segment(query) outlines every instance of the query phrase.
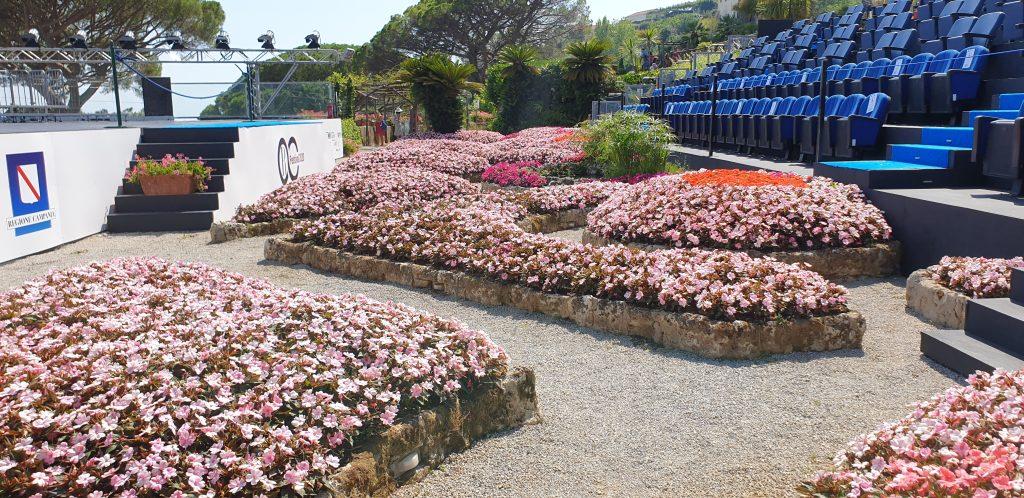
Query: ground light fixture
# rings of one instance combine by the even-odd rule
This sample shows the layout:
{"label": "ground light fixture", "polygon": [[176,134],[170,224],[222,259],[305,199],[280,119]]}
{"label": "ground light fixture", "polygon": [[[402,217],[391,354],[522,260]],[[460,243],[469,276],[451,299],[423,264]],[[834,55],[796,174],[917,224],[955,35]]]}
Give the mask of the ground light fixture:
{"label": "ground light fixture", "polygon": [[216,49],[223,50],[230,50],[230,37],[227,32],[222,30],[216,37],[214,45]]}
{"label": "ground light fixture", "polygon": [[32,27],[28,32],[21,35],[22,45],[27,48],[36,48],[40,47],[40,38],[38,30]]}
{"label": "ground light fixture", "polygon": [[268,30],[265,34],[261,35],[257,40],[258,42],[262,43],[261,48],[265,50],[275,50],[274,41],[274,34],[272,30]]}
{"label": "ground light fixture", "polygon": [[79,49],[88,49],[87,40],[87,34],[85,30],[80,29],[73,35],[69,37],[68,42],[70,48]]}
{"label": "ground light fixture", "polygon": [[321,37],[319,31],[315,30],[310,34],[305,36],[305,41],[309,49],[320,49],[320,39]]}
{"label": "ground light fixture", "polygon": [[117,42],[121,49],[128,50],[137,50],[137,42],[134,31],[128,31],[117,40]]}

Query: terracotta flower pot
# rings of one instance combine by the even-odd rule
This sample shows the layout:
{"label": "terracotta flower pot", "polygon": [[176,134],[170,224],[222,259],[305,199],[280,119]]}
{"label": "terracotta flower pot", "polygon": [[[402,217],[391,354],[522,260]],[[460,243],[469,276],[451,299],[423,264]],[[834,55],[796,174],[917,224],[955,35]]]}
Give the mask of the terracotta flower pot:
{"label": "terracotta flower pot", "polygon": [[186,195],[195,192],[195,183],[192,176],[188,175],[164,175],[152,176],[140,175],[139,179],[143,193],[146,195]]}

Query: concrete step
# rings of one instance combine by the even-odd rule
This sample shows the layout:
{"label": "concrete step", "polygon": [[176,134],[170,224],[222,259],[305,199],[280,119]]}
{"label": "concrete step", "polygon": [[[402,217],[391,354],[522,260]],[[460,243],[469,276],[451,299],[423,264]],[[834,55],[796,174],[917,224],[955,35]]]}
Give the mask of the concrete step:
{"label": "concrete step", "polygon": [[165,195],[155,196],[140,194],[116,195],[115,200],[116,213],[146,213],[161,212],[166,213],[192,211],[214,211],[219,208],[218,193],[194,193],[187,195]]}
{"label": "concrete step", "polygon": [[109,213],[107,219],[107,231],[113,233],[136,232],[183,231],[198,231],[209,230],[213,220],[213,211],[189,211],[185,212]]}
{"label": "concrete step", "polygon": [[962,375],[969,375],[979,370],[990,372],[997,368],[1012,370],[1024,368],[1024,359],[1007,353],[994,346],[976,338],[969,336],[962,330],[933,330],[922,332],[920,349],[923,354],[940,364]]}
{"label": "concrete step", "polygon": [[137,145],[136,154],[141,157],[159,159],[168,154],[175,155],[182,154],[191,159],[204,158],[234,158],[234,142],[193,142],[191,143],[141,143]]}
{"label": "concrete step", "polygon": [[922,130],[921,144],[928,145],[950,146],[969,149],[973,148],[973,128],[969,127],[927,127]]}
{"label": "concrete step", "polygon": [[958,160],[957,155],[965,155],[969,160],[971,148],[956,147],[937,145],[905,144],[893,144],[889,146],[888,159],[895,162],[903,162],[945,168],[950,168],[957,164]]}
{"label": "concrete step", "polygon": [[975,299],[968,301],[965,319],[965,330],[968,335],[982,340],[1000,348],[1011,354],[1024,355],[1024,307],[1012,302],[1009,298],[987,298],[985,299]]}
{"label": "concrete step", "polygon": [[212,142],[237,142],[239,138],[238,128],[226,127],[193,127],[171,126],[172,127],[149,128],[142,128],[141,143],[189,143]]}

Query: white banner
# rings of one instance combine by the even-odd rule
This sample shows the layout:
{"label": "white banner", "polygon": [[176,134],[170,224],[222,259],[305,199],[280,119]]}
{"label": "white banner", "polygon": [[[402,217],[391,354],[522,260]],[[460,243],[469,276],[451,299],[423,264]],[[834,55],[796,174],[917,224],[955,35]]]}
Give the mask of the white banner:
{"label": "white banner", "polygon": [[15,133],[0,135],[0,165],[3,175],[3,186],[0,192],[0,262],[42,251],[101,231],[106,221],[106,216],[140,135],[140,130],[127,128],[57,132]]}

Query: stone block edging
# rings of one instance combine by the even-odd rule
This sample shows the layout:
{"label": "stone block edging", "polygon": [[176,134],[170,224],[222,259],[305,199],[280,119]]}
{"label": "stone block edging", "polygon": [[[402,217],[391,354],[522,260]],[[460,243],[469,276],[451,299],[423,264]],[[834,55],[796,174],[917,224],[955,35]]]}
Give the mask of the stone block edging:
{"label": "stone block edging", "polygon": [[623,302],[588,296],[570,296],[546,293],[523,286],[499,282],[463,272],[439,269],[415,263],[393,261],[372,256],[358,255],[309,243],[296,243],[274,238],[266,241],[265,259],[291,264],[304,264],[317,269],[363,279],[391,282],[412,287],[434,289],[453,296],[492,306],[507,306],[569,320],[582,326],[617,334],[642,337],[666,347],[690,351],[711,358],[747,359],[799,351],[827,351],[860,347],[866,325],[863,316],[854,311],[833,315],[761,323],[713,320],[699,314],[675,312],[640,307]]}
{"label": "stone block edging", "polygon": [[214,222],[210,227],[211,243],[220,243],[241,238],[246,238],[283,233],[288,231],[300,220],[291,218],[284,218],[267,222],[253,223],[244,223],[229,221]]}
{"label": "stone block edging", "polygon": [[483,384],[464,396],[447,402],[437,407],[425,410],[392,426],[381,434],[372,438],[360,449],[353,453],[349,462],[327,480],[328,489],[319,497],[379,496],[391,494],[400,485],[421,480],[434,468],[441,464],[448,455],[468,449],[473,443],[496,432],[529,424],[539,423],[541,419],[537,400],[534,371],[524,368],[516,368],[501,379]]}
{"label": "stone block edging", "polygon": [[943,286],[933,279],[927,269],[921,269],[914,272],[908,277],[906,287],[907,309],[914,311],[921,315],[925,321],[938,327],[959,330],[964,328],[967,303],[971,299],[966,295]]}
{"label": "stone block edging", "polygon": [[[840,281],[866,277],[883,277],[898,274],[901,248],[898,241],[876,242],[866,247],[831,248],[803,251],[783,251],[765,252],[753,250],[743,251],[754,257],[770,257],[785,263],[808,263],[812,270],[833,281]],[[614,244],[622,244],[632,248],[648,251],[671,249],[671,246],[631,242],[620,242],[605,238],[585,230],[582,237],[584,243],[599,246]]]}

